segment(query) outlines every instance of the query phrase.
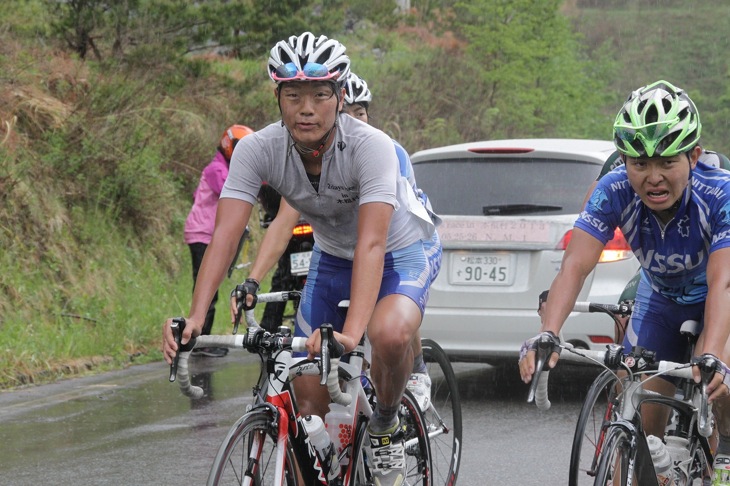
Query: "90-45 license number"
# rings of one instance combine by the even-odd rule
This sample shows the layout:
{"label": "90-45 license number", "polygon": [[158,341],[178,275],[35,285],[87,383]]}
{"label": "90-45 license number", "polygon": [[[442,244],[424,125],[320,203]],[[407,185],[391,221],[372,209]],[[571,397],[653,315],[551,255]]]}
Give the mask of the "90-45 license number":
{"label": "90-45 license number", "polygon": [[508,253],[453,253],[450,268],[450,283],[464,285],[511,285],[514,280],[514,256]]}

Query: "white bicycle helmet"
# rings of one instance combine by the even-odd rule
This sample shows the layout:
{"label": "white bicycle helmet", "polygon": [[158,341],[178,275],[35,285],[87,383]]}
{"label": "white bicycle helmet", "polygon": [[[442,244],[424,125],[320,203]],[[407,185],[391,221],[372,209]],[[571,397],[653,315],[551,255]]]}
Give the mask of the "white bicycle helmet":
{"label": "white bicycle helmet", "polygon": [[311,32],[306,32],[298,36],[292,36],[285,40],[280,41],[271,49],[268,64],[268,73],[271,79],[277,83],[292,81],[308,81],[331,80],[336,82],[339,86],[343,85],[350,71],[350,59],[345,53],[346,47],[336,40],[322,35],[316,38]]}
{"label": "white bicycle helmet", "polygon": [[351,104],[358,103],[363,104],[367,109],[367,105],[373,98],[366,82],[352,71],[351,70],[345,81],[345,94],[344,99],[346,104]]}

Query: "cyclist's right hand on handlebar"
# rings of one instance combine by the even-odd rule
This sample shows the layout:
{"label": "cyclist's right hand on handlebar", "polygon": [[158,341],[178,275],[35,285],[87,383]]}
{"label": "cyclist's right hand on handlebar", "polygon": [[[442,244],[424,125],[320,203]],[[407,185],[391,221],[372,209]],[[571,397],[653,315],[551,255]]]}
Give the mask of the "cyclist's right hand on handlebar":
{"label": "cyclist's right hand on handlebar", "polygon": [[710,402],[722,397],[727,396],[730,391],[730,370],[724,362],[714,355],[706,353],[699,356],[695,356],[692,360],[694,367],[693,373],[695,377],[695,382],[700,383],[705,383],[705,390],[708,396]]}
{"label": "cyclist's right hand on handlebar", "polygon": [[524,383],[530,383],[536,370],[536,350],[539,343],[549,341],[553,351],[550,355],[549,359],[547,363],[549,368],[553,368],[558,362],[560,349],[558,346],[560,342],[559,338],[551,331],[545,331],[527,340],[522,344],[520,352],[519,363],[520,374]]}

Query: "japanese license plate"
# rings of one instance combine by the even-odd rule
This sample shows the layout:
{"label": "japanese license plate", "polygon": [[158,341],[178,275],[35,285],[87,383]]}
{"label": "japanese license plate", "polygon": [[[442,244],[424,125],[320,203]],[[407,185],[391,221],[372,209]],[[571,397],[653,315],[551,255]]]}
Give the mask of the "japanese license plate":
{"label": "japanese license plate", "polygon": [[308,272],[312,253],[312,250],[307,252],[303,252],[295,253],[290,254],[290,266],[292,275],[303,275]]}
{"label": "japanese license plate", "polygon": [[506,252],[502,253],[489,253],[457,252],[452,254],[449,275],[451,284],[462,285],[511,285],[514,281],[514,272],[515,260],[514,255]]}

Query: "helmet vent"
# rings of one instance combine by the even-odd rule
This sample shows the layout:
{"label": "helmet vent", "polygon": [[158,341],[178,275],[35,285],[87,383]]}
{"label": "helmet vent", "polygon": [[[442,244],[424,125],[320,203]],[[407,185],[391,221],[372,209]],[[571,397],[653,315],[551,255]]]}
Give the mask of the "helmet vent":
{"label": "helmet vent", "polygon": [[659,116],[657,108],[655,105],[650,105],[652,106],[649,106],[645,113],[644,122],[644,123],[648,124],[657,122],[659,118]]}

